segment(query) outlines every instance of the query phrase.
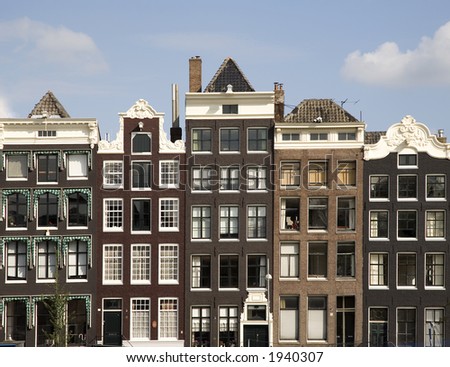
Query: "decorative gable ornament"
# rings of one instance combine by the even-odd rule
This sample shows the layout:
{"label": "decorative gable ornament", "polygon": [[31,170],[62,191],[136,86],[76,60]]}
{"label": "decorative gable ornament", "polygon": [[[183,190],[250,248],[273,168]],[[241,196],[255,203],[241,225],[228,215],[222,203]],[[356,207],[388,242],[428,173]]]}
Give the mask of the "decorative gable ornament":
{"label": "decorative gable ornament", "polygon": [[146,118],[151,119],[157,115],[157,113],[153,108],[147,101],[143,99],[139,99],[123,116],[125,118],[131,118],[144,119]]}

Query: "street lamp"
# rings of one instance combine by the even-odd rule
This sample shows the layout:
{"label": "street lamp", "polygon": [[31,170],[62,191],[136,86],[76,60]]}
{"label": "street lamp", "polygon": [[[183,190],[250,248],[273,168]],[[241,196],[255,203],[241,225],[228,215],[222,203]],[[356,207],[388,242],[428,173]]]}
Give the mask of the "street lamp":
{"label": "street lamp", "polygon": [[268,325],[268,345],[269,347],[272,346],[271,339],[272,341],[271,334],[271,319],[270,314],[271,316],[270,308],[271,310],[270,295],[270,282],[272,279],[272,275],[269,273],[267,273],[265,277],[266,281],[267,293],[267,301],[268,311],[267,315]]}

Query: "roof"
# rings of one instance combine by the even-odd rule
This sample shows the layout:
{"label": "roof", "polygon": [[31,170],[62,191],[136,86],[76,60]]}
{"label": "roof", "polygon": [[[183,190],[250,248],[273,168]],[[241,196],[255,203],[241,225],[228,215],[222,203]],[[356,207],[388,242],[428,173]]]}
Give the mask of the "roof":
{"label": "roof", "polygon": [[232,85],[233,89],[232,88],[233,92],[253,92],[255,91],[237,64],[232,58],[228,57],[224,61],[210,82],[207,86],[204,91],[205,93],[212,92],[226,92],[228,85]]}
{"label": "roof", "polygon": [[381,131],[367,132],[366,130],[365,135],[365,144],[374,144],[378,142],[380,140],[381,136],[386,135],[386,133],[385,131]]}
{"label": "roof", "polygon": [[285,117],[285,122],[302,123],[312,123],[316,122],[331,123],[350,123],[359,122],[359,120],[354,117],[331,99],[305,99],[298,105],[287,115]]}
{"label": "roof", "polygon": [[28,118],[38,117],[37,116],[41,117],[45,115],[49,117],[53,117],[58,116],[62,118],[70,118],[70,116],[58,100],[51,91],[48,91],[35,106],[28,116]]}

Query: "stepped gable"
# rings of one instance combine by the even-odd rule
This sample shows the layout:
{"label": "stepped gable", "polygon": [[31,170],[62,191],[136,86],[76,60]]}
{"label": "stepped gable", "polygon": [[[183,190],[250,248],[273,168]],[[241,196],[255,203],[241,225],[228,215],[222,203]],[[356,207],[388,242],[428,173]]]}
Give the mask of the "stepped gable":
{"label": "stepped gable", "polygon": [[359,122],[359,120],[354,117],[331,99],[305,99],[288,114],[284,117],[286,122],[299,123],[321,123],[319,122],[328,123],[350,123]]}
{"label": "stepped gable", "polygon": [[47,117],[51,117],[70,118],[70,116],[62,105],[52,92],[48,91],[35,106],[31,112],[29,113],[28,118],[43,117],[43,115],[47,115]]}
{"label": "stepped gable", "polygon": [[386,132],[384,131],[374,131],[372,132],[365,132],[365,139],[364,143],[367,144],[374,144],[378,142],[382,136],[386,135]]}
{"label": "stepped gable", "polygon": [[236,63],[232,58],[228,57],[224,61],[210,82],[207,86],[204,91],[205,93],[214,92],[227,92],[227,85],[232,85],[233,89],[232,88],[233,92],[253,92],[255,91],[248,80],[240,69]]}

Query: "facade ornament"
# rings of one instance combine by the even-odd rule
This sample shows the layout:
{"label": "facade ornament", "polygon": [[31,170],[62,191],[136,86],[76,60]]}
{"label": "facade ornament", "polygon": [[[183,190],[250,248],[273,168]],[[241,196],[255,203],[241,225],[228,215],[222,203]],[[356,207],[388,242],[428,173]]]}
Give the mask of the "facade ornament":
{"label": "facade ornament", "polygon": [[132,118],[143,119],[147,118],[151,119],[152,118],[156,115],[156,111],[149,105],[147,101],[143,99],[139,99],[126,113],[123,117]]}
{"label": "facade ornament", "polygon": [[115,140],[111,141],[105,140],[100,140],[98,143],[98,151],[99,153],[103,152],[107,152],[118,153],[123,152],[124,147],[123,146],[124,127],[123,116],[121,116],[120,120],[119,131],[116,135],[116,136]]}
{"label": "facade ornament", "polygon": [[403,118],[400,124],[398,124],[393,128],[388,130],[387,143],[388,146],[396,147],[405,142],[407,146],[418,147],[423,147],[427,146],[429,134],[422,128],[418,125],[413,117],[408,115]]}

